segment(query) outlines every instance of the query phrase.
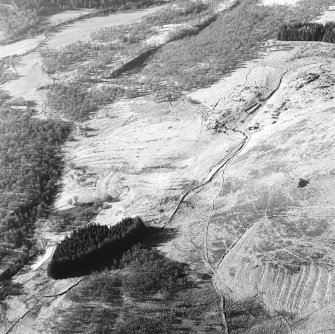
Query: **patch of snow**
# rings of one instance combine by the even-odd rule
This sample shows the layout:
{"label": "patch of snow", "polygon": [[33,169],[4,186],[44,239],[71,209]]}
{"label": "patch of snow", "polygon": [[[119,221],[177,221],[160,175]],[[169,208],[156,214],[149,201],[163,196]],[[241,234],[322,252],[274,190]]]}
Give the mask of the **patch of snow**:
{"label": "patch of snow", "polygon": [[43,72],[42,67],[42,60],[38,52],[33,52],[21,58],[19,64],[16,68],[18,79],[9,81],[1,88],[9,92],[11,96],[16,97],[22,97],[26,99],[32,99],[41,105],[45,92],[44,90],[38,92],[38,89],[41,85],[46,84],[51,82],[51,80],[46,73]]}
{"label": "patch of snow", "polygon": [[31,266],[32,270],[36,270],[48,260],[52,255],[54,251],[56,246],[53,245],[53,246],[48,247],[43,255],[39,256],[36,262]]}
{"label": "patch of snow", "polygon": [[331,9],[335,6],[331,6],[328,11],[325,12],[322,16],[315,20],[314,21],[314,22],[324,24],[328,22],[332,22],[335,21],[335,9]]}
{"label": "patch of snow", "polygon": [[24,54],[34,49],[45,39],[45,35],[43,35],[36,36],[38,37],[23,40],[18,42],[2,46],[0,46],[0,59],[3,58],[10,56],[19,56]]}
{"label": "patch of snow", "polygon": [[147,221],[167,218],[181,191],[192,182],[200,182],[206,178],[211,168],[220,162],[224,153],[239,140],[235,137],[231,138],[224,134],[213,137],[203,127],[202,115],[207,111],[203,106],[192,104],[185,100],[175,101],[172,106],[168,103],[159,104],[151,100],[138,98],[131,101],[120,101],[103,108],[95,118],[84,124],[95,131],[88,137],[75,137],[76,141],[70,142],[64,146],[66,166],[62,181],[62,191],[57,198],[55,208],[65,208],[69,199],[77,196],[79,204],[98,197],[103,198],[108,194],[113,200],[105,203],[107,208],[99,212],[96,223],[111,225],[125,217],[138,215]]}
{"label": "patch of snow", "polygon": [[141,10],[121,13],[116,13],[106,16],[99,16],[82,20],[69,25],[65,27],[61,30],[53,34],[50,34],[48,44],[47,42],[47,47],[52,48],[57,48],[62,47],[68,44],[76,42],[80,40],[88,40],[92,33],[96,32],[103,28],[120,25],[130,24],[137,21],[141,19],[145,16],[153,13],[165,7],[167,5],[162,5]]}
{"label": "patch of snow", "polygon": [[80,10],[68,10],[64,12],[51,15],[47,17],[46,16],[46,21],[51,25],[53,26],[74,19],[76,19],[91,13],[93,13],[97,10],[87,9],[82,9]]}

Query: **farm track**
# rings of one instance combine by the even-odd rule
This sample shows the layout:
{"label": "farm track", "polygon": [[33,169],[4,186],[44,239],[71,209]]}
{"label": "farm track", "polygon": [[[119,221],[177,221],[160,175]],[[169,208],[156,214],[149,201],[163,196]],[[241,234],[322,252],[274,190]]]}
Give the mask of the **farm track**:
{"label": "farm track", "polygon": [[[208,239],[209,226],[210,224],[212,215],[215,209],[215,202],[217,198],[221,193],[224,185],[224,176],[225,172],[228,167],[230,162],[240,154],[247,145],[250,139],[250,136],[246,129],[239,130],[235,128],[226,128],[226,131],[232,131],[232,132],[243,136],[241,143],[236,146],[229,154],[209,176],[207,180],[199,185],[187,191],[181,196],[175,209],[167,222],[163,227],[170,225],[173,220],[178,213],[182,205],[186,201],[188,197],[196,193],[204,187],[212,182],[217,175],[221,172],[221,186],[220,190],[213,200],[212,208],[207,221],[205,229],[205,243],[204,247],[205,257],[204,255],[205,264],[211,271],[213,275],[212,281],[215,290],[220,298],[220,304],[223,334],[229,334],[230,332],[227,322],[227,316],[225,310],[225,298],[221,290],[228,291],[227,286],[225,289],[221,289],[217,286],[216,279],[218,272],[214,267],[209,258]],[[264,104],[277,92],[281,85],[284,76],[289,70],[285,70],[280,76],[276,87],[269,94],[266,100],[257,105],[254,112],[259,111]],[[235,247],[251,228],[249,224],[245,230],[222,257],[220,261],[217,265],[217,269],[225,258]],[[248,74],[245,80],[247,81]],[[219,100],[214,107],[218,104]]]}
{"label": "farm track", "polygon": [[[229,153],[221,162],[209,176],[207,181],[188,191],[182,196],[178,203],[178,204],[167,223],[165,226],[171,223],[178,212],[181,206],[190,195],[194,194],[202,188],[213,181],[216,176],[222,171],[221,177],[222,179],[221,184],[221,188],[219,192],[216,197],[220,195],[221,192],[224,185],[224,174],[226,169],[231,161],[241,153],[248,143],[250,138],[249,134],[246,131],[240,130],[236,129],[226,129],[243,137],[242,141],[234,148]],[[215,208],[215,199],[214,199],[211,212],[206,226],[206,234],[205,252],[206,264],[211,270],[213,274],[213,285],[220,299],[220,307],[221,311],[222,323],[224,333],[229,334],[229,330],[226,319],[225,310],[225,299],[215,279],[217,272],[213,265],[210,261],[208,255],[208,231],[210,223],[210,219]],[[55,299],[64,294],[75,286],[80,283],[75,283],[77,284],[72,285],[63,293],[55,295],[49,295],[43,297],[54,297]],[[16,322],[12,328],[14,328],[32,309],[25,314]],[[244,235],[244,232],[237,241],[231,248],[230,250],[234,248],[237,243]],[[280,84],[284,75],[284,72],[280,79],[278,86],[276,90],[279,89]],[[270,95],[272,96],[275,92]],[[33,308],[37,305],[36,303]],[[262,106],[260,105],[258,109]]]}
{"label": "farm track", "polygon": [[[241,262],[239,267],[237,276],[242,277],[241,287],[246,286],[252,282],[260,282],[259,287],[266,289],[270,281],[274,283],[273,288],[266,300],[258,300],[287,326],[289,333],[295,325],[288,322],[285,315],[281,315],[277,310],[281,309],[294,312],[298,310],[308,317],[314,312],[309,309],[310,305],[317,304],[320,308],[331,298],[333,274],[327,267],[319,267],[316,263],[303,266],[302,270],[297,276],[293,277],[280,264],[278,271],[267,264],[254,271],[250,264]],[[223,334],[229,334],[230,330],[227,321],[226,302],[224,291],[229,291],[230,287],[224,285],[224,278],[219,271],[220,266],[224,267],[224,260],[242,244],[244,239],[248,239],[248,235],[255,225],[256,221],[250,223],[215,264],[210,257],[210,226],[213,222],[212,218],[216,213],[217,200],[224,189],[226,171],[232,161],[239,156],[248,145],[251,135],[246,129],[240,130],[236,127],[230,128],[226,127],[227,131],[242,137],[241,142],[228,152],[223,159],[211,169],[205,181],[193,188],[186,191],[179,199],[176,207],[163,227],[167,226],[172,223],[184,205],[188,205],[187,201],[192,196],[202,191],[203,187],[210,184],[220,178],[220,188],[213,200],[210,212],[204,226],[205,231],[203,248],[205,265],[212,273],[212,283],[220,302],[220,309]],[[254,115],[276,92],[280,87],[283,78],[288,69],[281,76],[277,87],[270,92],[266,100],[252,106]],[[65,294],[80,282],[78,282],[58,294],[41,296],[54,299],[45,302],[50,303]],[[98,194],[103,194],[103,189],[109,185],[111,173],[97,185]],[[12,332],[16,325],[37,306],[39,301],[42,306],[44,302],[40,300],[16,321],[7,333]],[[186,182],[176,180],[176,185],[172,185],[174,190],[180,189]],[[265,209],[265,219],[272,217],[274,215],[268,215]],[[132,121],[132,116],[124,123],[127,124]],[[243,113],[248,113],[249,109],[245,108]],[[214,108],[220,103],[219,99]],[[39,265],[44,264],[48,259]]]}
{"label": "farm track", "polygon": [[[52,303],[54,301],[58,298],[66,294],[81,283],[83,281],[86,279],[86,276],[81,278],[76,282],[67,288],[62,292],[56,294],[50,295],[42,295],[39,299],[38,297],[36,301],[21,317],[16,320],[6,332],[5,334],[7,334],[11,333],[16,326],[30,313],[34,311],[35,308],[39,303],[41,308],[43,304],[45,304],[46,303],[40,299],[43,298],[54,298],[50,300],[49,299],[48,303]],[[31,297],[31,298],[35,298],[35,295]]]}
{"label": "farm track", "polygon": [[[30,303],[29,309],[19,316],[16,320],[11,323],[9,328],[6,330],[6,334],[12,333],[28,315],[32,312],[38,307],[42,307],[45,303],[50,304],[58,298],[64,295],[76,286],[81,283],[84,277],[77,282],[71,285],[63,291],[59,293],[55,294],[38,295],[40,291],[30,296],[29,300],[34,300],[33,304]],[[19,43],[18,47],[19,47],[18,51],[14,50],[12,54],[2,58],[12,57],[21,59],[24,57],[36,52],[38,53],[42,48],[46,46],[52,37],[52,34],[45,34],[41,36],[41,40],[36,44],[31,47],[25,45],[22,47]],[[41,262],[35,269],[36,270],[42,266],[52,257],[55,246],[53,246],[53,250],[50,255]],[[210,20],[197,28],[195,33],[197,33],[206,27],[214,21]],[[31,85],[25,93],[29,93],[33,92],[36,88],[31,88]],[[82,17],[76,20],[72,20],[71,23],[84,19],[86,17]],[[60,27],[66,26],[69,22],[63,22]],[[230,6],[227,7],[220,12],[223,12],[230,9]],[[25,284],[33,280],[33,277],[25,282]],[[53,298],[47,301],[42,298]],[[215,14],[215,19],[219,14],[220,13]],[[179,39],[185,37],[184,35],[179,37]],[[229,3],[229,5],[236,2],[234,1]]]}

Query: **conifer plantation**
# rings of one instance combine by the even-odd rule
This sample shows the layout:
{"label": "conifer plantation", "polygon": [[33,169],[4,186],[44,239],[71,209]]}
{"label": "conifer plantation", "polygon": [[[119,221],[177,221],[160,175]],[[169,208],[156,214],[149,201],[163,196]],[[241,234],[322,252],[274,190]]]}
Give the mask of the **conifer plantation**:
{"label": "conifer plantation", "polygon": [[318,41],[331,43],[335,43],[335,22],[327,22],[325,25],[318,23],[303,22],[305,23],[285,24],[281,26],[278,35],[278,40],[291,41]]}
{"label": "conifer plantation", "polygon": [[73,231],[71,236],[65,238],[62,242],[58,244],[48,268],[48,274],[54,278],[62,278],[71,276],[104,261],[112,259],[121,255],[125,251],[141,240],[145,235],[146,231],[146,227],[141,218],[138,217],[134,218],[128,218],[124,219],[119,223],[111,227],[98,225],[90,225]]}

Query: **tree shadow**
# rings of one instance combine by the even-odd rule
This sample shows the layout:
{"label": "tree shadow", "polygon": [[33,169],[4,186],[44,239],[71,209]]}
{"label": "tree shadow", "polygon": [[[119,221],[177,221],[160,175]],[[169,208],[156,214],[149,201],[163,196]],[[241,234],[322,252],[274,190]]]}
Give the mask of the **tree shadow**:
{"label": "tree shadow", "polygon": [[151,226],[147,228],[148,232],[148,236],[140,243],[147,247],[158,247],[163,245],[172,240],[177,236],[178,230],[174,228],[167,228],[165,227],[161,228]]}

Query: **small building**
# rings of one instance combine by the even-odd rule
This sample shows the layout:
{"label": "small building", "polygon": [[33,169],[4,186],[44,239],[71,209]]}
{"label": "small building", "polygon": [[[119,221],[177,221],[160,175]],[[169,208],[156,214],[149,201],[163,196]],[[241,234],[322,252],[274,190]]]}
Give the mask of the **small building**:
{"label": "small building", "polygon": [[254,125],[249,127],[248,129],[251,130],[255,130],[259,129],[259,123],[257,123]]}

